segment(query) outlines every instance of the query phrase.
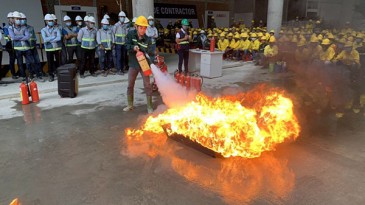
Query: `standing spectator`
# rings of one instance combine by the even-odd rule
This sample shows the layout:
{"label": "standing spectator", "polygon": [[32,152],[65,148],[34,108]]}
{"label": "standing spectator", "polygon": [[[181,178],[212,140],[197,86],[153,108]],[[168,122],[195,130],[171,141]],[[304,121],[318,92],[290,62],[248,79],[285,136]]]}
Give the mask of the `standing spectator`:
{"label": "standing spectator", "polygon": [[[35,28],[27,24],[27,18],[24,13],[20,13],[22,17],[21,21],[21,25],[26,27],[28,29],[30,36],[29,41],[30,49],[34,64],[32,65],[27,62],[27,67],[29,70],[31,74],[31,78],[33,78],[34,73],[36,75],[38,80],[42,82],[44,82],[44,80],[42,76],[43,74],[42,69],[42,65],[41,65],[39,56],[38,51],[36,45],[36,41],[37,41],[34,29]],[[34,67],[33,68],[33,69],[30,68]]]}
{"label": "standing spectator", "polygon": [[71,19],[70,17],[66,15],[64,18],[65,27],[63,27],[62,31],[64,38],[65,45],[68,56],[67,62],[72,64],[73,60],[74,53],[76,53],[77,58],[79,59],[79,54],[77,51],[78,43],[77,39],[78,31],[79,30],[77,26],[72,27]]}
{"label": "standing spectator", "polygon": [[118,75],[124,75],[125,71],[126,51],[126,47],[125,45],[128,26],[125,22],[125,17],[126,17],[125,13],[122,11],[118,14],[119,20],[115,25],[114,24],[113,31],[115,42],[115,49],[116,61],[115,63]]}
{"label": "standing spectator", "polygon": [[[76,35],[76,40],[77,44],[76,49],[77,65],[78,72],[79,70],[80,72],[81,56],[81,43],[77,40],[77,36]],[[81,29],[83,25],[83,18],[82,20],[81,16],[76,16],[75,20],[77,25],[73,27],[73,30],[77,31],[76,32],[77,35],[78,33]],[[72,60],[74,55],[74,54],[72,52],[71,57]],[[70,56],[69,57],[70,59]]]}
{"label": "standing spectator", "polygon": [[5,48],[9,55],[9,67],[12,75],[12,79],[17,79],[18,77],[18,75],[16,73],[14,63],[15,65],[15,60],[16,58],[12,40],[9,34],[9,30],[14,24],[13,12],[9,12],[7,16],[8,22],[8,24],[4,26],[3,30],[4,32],[4,38],[6,42],[6,44]]}
{"label": "standing spectator", "polygon": [[28,62],[31,66],[32,65],[34,64],[31,51],[30,50],[29,40],[30,36],[29,31],[26,27],[27,26],[21,26],[21,14],[18,12],[14,12],[13,15],[15,21],[13,26],[9,27],[9,34],[12,40],[13,40],[13,44],[17,61],[19,70],[20,70],[20,74],[24,82],[26,79],[26,75],[25,71],[23,67],[23,57],[25,57],[27,64]]}
{"label": "standing spectator", "polygon": [[148,25],[146,35],[151,38],[151,44],[152,42],[151,48],[153,55],[150,56],[152,61],[155,59],[156,53],[156,42],[158,37],[158,33],[157,29],[154,25],[154,18],[151,16],[148,17],[148,21],[149,27]]}
{"label": "standing spectator", "polygon": [[112,49],[114,45],[114,36],[111,29],[110,28],[109,21],[106,19],[101,20],[102,28],[98,30],[97,34],[97,38],[98,50],[97,48],[99,58],[99,62],[100,70],[102,70],[102,73],[105,78],[111,70],[113,57],[112,56]]}
{"label": "standing spectator", "polygon": [[216,28],[215,18],[216,17],[212,16],[210,21],[208,22],[210,22],[208,26],[208,28],[212,28],[210,29]]}
{"label": "standing spectator", "polygon": [[61,37],[61,35],[60,30],[54,27],[54,21],[51,15],[50,14],[46,14],[44,19],[47,25],[41,31],[42,36],[46,53],[47,57],[48,66],[49,80],[50,82],[54,81],[54,74],[56,71],[57,65],[59,64],[60,58],[60,52],[62,48]]}
{"label": "standing spectator", "polygon": [[92,15],[88,18],[88,22],[86,27],[84,27],[79,31],[77,39],[81,42],[81,49],[82,47],[81,56],[81,57],[80,78],[85,78],[84,74],[85,72],[86,64],[86,60],[89,68],[88,68],[91,75],[91,76],[96,77],[95,70],[95,63],[94,65],[95,58],[96,38],[96,34],[97,32],[95,28],[95,19]]}
{"label": "standing spectator", "polygon": [[175,29],[174,28],[174,27],[171,20],[170,19],[166,28],[169,30]]}
{"label": "standing spectator", "polygon": [[182,65],[184,61],[184,71],[187,76],[189,69],[188,70],[189,53],[189,43],[190,37],[189,33],[188,28],[189,23],[187,19],[183,19],[181,23],[182,23],[182,27],[180,31],[176,34],[176,42],[179,46],[178,52],[179,58],[178,66],[178,70],[181,74],[182,70]]}
{"label": "standing spectator", "polygon": [[51,14],[54,20],[54,27],[60,30],[61,36],[61,40],[62,48],[60,53],[61,57],[60,55],[60,60],[59,65],[63,65],[66,64],[67,60],[67,53],[64,41],[63,42],[64,38],[63,33],[63,29],[62,25],[58,24],[58,20],[55,14]]}

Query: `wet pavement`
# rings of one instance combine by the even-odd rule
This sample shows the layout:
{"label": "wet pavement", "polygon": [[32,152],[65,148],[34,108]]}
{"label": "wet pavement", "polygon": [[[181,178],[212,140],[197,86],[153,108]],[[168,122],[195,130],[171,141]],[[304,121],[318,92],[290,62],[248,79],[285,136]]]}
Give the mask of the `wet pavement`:
{"label": "wet pavement", "polygon": [[[365,119],[362,115],[348,114],[338,121],[333,114],[324,112],[320,115],[310,114],[297,110],[303,131],[297,141],[279,145],[276,151],[264,153],[260,158],[252,159],[233,158],[227,159],[215,159],[167,138],[163,135],[145,135],[139,139],[125,137],[124,130],[129,127],[137,128],[146,116],[146,105],[139,106],[132,112],[124,113],[121,106],[97,106],[90,104],[58,107],[46,110],[39,108],[36,103],[25,107],[18,103],[15,107],[24,116],[0,120],[0,204],[7,204],[14,198],[18,197],[23,205],[64,204],[72,205],[91,204],[147,204],[193,204],[321,204],[365,204]],[[209,89],[210,93],[231,92],[227,86],[219,89]],[[236,83],[234,89],[247,89],[251,84]],[[273,80],[274,84],[287,86],[287,82]],[[162,102],[159,98],[155,103],[156,106]]]}

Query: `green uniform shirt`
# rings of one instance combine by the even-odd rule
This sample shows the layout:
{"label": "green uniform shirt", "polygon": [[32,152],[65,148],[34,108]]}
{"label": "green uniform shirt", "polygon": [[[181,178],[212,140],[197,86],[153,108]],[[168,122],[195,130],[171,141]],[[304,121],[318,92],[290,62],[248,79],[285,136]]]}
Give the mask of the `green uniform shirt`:
{"label": "green uniform shirt", "polygon": [[[130,30],[127,35],[126,38],[126,47],[129,57],[128,55],[129,61],[129,67],[132,68],[140,68],[140,66],[137,60],[136,55],[136,51],[134,51],[134,47],[137,46],[139,47],[140,51],[142,51],[144,53],[148,53],[149,56],[152,56],[153,52],[152,54],[151,45],[152,45],[151,40],[148,36],[144,35],[141,39],[138,39],[138,35],[136,30]],[[146,56],[146,58],[150,64],[151,60],[149,60]]]}

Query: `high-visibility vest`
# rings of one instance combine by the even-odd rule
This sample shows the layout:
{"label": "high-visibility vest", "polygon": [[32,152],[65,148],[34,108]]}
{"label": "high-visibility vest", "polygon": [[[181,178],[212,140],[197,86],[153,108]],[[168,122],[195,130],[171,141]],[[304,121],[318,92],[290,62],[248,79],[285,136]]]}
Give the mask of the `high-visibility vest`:
{"label": "high-visibility vest", "polygon": [[[28,40],[13,40],[14,50],[16,50],[25,51],[30,49],[30,45]],[[27,27],[26,26],[23,26],[19,27],[14,27],[12,28],[15,36],[24,36],[27,29]],[[9,29],[11,29],[10,27]]]}
{"label": "high-visibility vest", "polygon": [[[65,46],[67,47],[71,47],[79,45],[78,44],[77,39],[78,38],[74,37],[70,39],[65,40],[67,41],[66,42]],[[66,26],[67,27],[62,28],[69,34],[77,34],[77,27],[72,27],[72,29],[70,29],[70,28]]]}
{"label": "high-visibility vest", "polygon": [[37,41],[34,29],[35,28],[29,25],[27,25],[27,28],[29,32],[30,36],[29,41],[30,47],[32,50],[35,46],[36,48],[36,41]]}
{"label": "high-visibility vest", "polygon": [[[54,51],[61,50],[62,48],[62,41],[60,40],[56,42],[46,42],[44,43],[45,51]],[[57,36],[57,32],[59,29],[54,27],[50,29],[49,29],[47,25],[46,27],[42,29],[47,37],[53,36]]]}
{"label": "high-visibility vest", "polygon": [[90,29],[92,30],[87,29],[87,27],[83,27],[81,32],[83,32],[83,36],[81,38],[81,47],[85,49],[95,49],[96,47],[96,30],[94,29]]}
{"label": "high-visibility vest", "polygon": [[111,50],[112,40],[112,31],[110,29],[106,30],[102,29],[99,29],[98,32],[97,36],[98,42],[100,39],[100,42],[97,43],[100,43],[105,49],[106,50]]}
{"label": "high-visibility vest", "polygon": [[115,44],[124,45],[126,41],[127,30],[128,28],[126,24],[120,24],[118,21],[118,23],[114,25],[115,40]]}

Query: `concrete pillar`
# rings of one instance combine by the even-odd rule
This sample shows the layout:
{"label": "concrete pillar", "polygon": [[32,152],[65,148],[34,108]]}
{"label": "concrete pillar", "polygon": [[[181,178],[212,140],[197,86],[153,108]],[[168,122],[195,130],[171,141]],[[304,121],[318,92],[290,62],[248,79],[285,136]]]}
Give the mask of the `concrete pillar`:
{"label": "concrete pillar", "polygon": [[151,15],[152,16],[154,16],[154,0],[132,0],[133,12],[133,17],[137,17],[142,15],[146,17],[146,18]]}
{"label": "concrete pillar", "polygon": [[283,10],[284,0],[269,0],[268,3],[267,25],[267,27],[268,30],[274,29],[275,31],[276,37],[279,32],[281,28],[282,22]]}

